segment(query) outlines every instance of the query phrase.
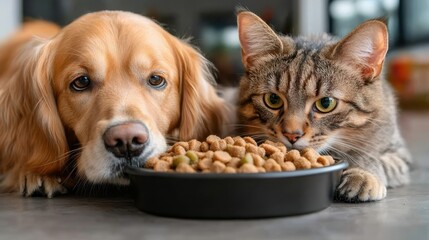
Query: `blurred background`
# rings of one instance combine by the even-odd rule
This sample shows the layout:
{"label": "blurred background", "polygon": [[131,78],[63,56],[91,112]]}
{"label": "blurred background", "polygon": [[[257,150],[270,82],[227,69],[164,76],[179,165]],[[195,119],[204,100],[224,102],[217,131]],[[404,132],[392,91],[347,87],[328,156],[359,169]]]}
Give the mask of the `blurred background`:
{"label": "blurred background", "polygon": [[89,12],[101,10],[126,10],[148,16],[163,24],[168,31],[179,37],[193,37],[192,43],[199,47],[207,58],[213,62],[218,70],[218,82],[223,85],[235,86],[243,72],[234,10],[236,6],[243,6],[260,16],[278,32],[293,35],[306,35],[326,32],[342,37],[365,19],[384,17],[388,19],[390,38],[390,48],[384,70],[387,78],[396,90],[401,110],[400,121],[406,139],[413,143],[410,147],[414,154],[418,153],[420,157],[426,159],[429,154],[428,142],[429,114],[424,113],[429,107],[429,0],[263,0],[218,0],[212,1],[190,0],[0,0],[0,42],[17,29],[24,20],[38,18],[52,21],[64,26],[81,15]]}

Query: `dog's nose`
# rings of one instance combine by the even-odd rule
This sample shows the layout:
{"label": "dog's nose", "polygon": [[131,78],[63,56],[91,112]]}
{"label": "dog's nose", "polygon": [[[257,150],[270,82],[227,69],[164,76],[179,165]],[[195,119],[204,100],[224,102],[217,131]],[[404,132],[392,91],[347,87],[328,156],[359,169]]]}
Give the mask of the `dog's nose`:
{"label": "dog's nose", "polygon": [[104,143],[107,150],[113,153],[116,157],[121,158],[132,159],[130,158],[138,156],[142,153],[145,144],[148,140],[148,133],[147,129],[143,124],[130,122],[114,126],[107,129],[103,136]]}

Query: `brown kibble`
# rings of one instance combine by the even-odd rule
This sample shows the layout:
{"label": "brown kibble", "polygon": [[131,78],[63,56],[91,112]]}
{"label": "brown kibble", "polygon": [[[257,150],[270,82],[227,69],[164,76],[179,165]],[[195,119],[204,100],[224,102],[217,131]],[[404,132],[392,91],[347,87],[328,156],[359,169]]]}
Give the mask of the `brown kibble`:
{"label": "brown kibble", "polygon": [[246,152],[251,153],[259,154],[258,153],[258,146],[254,145],[250,143],[246,143],[245,148]]}
{"label": "brown kibble", "polygon": [[224,172],[225,168],[226,168],[225,164],[219,161],[215,161],[210,168],[210,171],[216,173],[220,173]]}
{"label": "brown kibble", "polygon": [[311,167],[311,162],[307,159],[303,157],[301,157],[297,159],[293,162],[296,167],[296,169],[310,169]]}
{"label": "brown kibble", "polygon": [[264,140],[266,141],[262,144],[264,144],[264,143],[272,146],[276,146],[276,143],[270,140]]}
{"label": "brown kibble", "polygon": [[208,158],[204,158],[200,160],[197,165],[199,169],[203,170],[210,169],[212,165],[212,159]]}
{"label": "brown kibble", "polygon": [[226,141],[222,139],[219,141],[220,150],[221,149],[223,151],[226,149],[227,145]]}
{"label": "brown kibble", "polygon": [[233,157],[235,157],[242,158],[245,154],[245,147],[232,145],[228,145],[227,148],[228,153]]}
{"label": "brown kibble", "polygon": [[238,168],[239,164],[240,166],[241,159],[236,157],[232,157],[230,162],[227,163],[227,166],[230,167],[234,168]]}
{"label": "brown kibble", "polygon": [[189,146],[189,150],[192,150],[197,152],[200,151],[201,143],[201,142],[195,139],[193,139],[188,142]]}
{"label": "brown kibble", "polygon": [[185,163],[180,163],[176,168],[176,172],[185,173],[192,173],[196,172],[191,166]]}
{"label": "brown kibble", "polygon": [[272,145],[271,145],[264,143],[259,146],[262,147],[264,149],[265,149],[266,154],[269,155],[270,155],[276,152],[280,151],[278,148]]}
{"label": "brown kibble", "polygon": [[257,167],[263,167],[263,166],[265,162],[265,161],[260,155],[256,154],[252,154],[254,165]]}
{"label": "brown kibble", "polygon": [[303,151],[303,152],[302,156],[306,158],[311,162],[317,162],[317,158],[320,156],[318,152],[311,148],[305,148]]}
{"label": "brown kibble", "polygon": [[161,160],[168,162],[170,165],[173,163],[173,157],[171,156],[165,156],[167,157],[163,157]]}
{"label": "brown kibble", "polygon": [[237,171],[239,173],[257,173],[258,171],[258,170],[254,165],[247,163],[243,164]]}
{"label": "brown kibble", "polygon": [[202,169],[202,173],[210,173],[212,172],[208,169],[204,169],[203,171]]}
{"label": "brown kibble", "polygon": [[323,167],[323,164],[322,164],[318,162],[311,162],[311,168],[318,168]]}
{"label": "brown kibble", "polygon": [[259,173],[266,173],[266,169],[262,167],[256,167]]}
{"label": "brown kibble", "polygon": [[186,153],[186,149],[181,145],[176,145],[173,150],[175,155],[185,155]]}
{"label": "brown kibble", "polygon": [[189,143],[187,142],[180,141],[182,142],[177,142],[173,145],[173,149],[178,146],[182,146],[185,150],[189,150]]}
{"label": "brown kibble", "polygon": [[280,164],[282,171],[292,171],[296,170],[296,166],[292,163],[294,162],[286,161],[288,162],[285,162],[281,164]]}
{"label": "brown kibble", "polygon": [[264,148],[260,147],[258,147],[258,154],[262,157],[264,158],[266,156],[266,152]]}
{"label": "brown kibble", "polygon": [[210,146],[210,150],[215,151],[217,151],[222,150],[220,145],[220,141],[215,141],[213,142],[212,142]]}
{"label": "brown kibble", "polygon": [[327,160],[328,158],[329,164],[330,165],[336,164],[335,163],[335,161],[333,157],[329,155],[323,155],[322,157],[326,158]]}
{"label": "brown kibble", "polygon": [[203,152],[207,152],[209,149],[209,144],[206,142],[202,142],[200,147],[200,151]]}
{"label": "brown kibble", "polygon": [[281,170],[281,168],[279,164],[273,159],[270,158],[266,160],[264,165],[263,167],[265,168],[267,172],[280,172]]}
{"label": "brown kibble", "polygon": [[269,157],[275,160],[278,164],[280,164],[284,162],[285,155],[280,151],[274,153]]}
{"label": "brown kibble", "polygon": [[238,136],[233,138],[234,140],[234,145],[239,146],[240,146],[244,147],[246,144],[245,140],[242,138]]}
{"label": "brown kibble", "polygon": [[285,161],[288,161],[293,162],[301,157],[301,156],[299,152],[300,151],[293,149],[295,150],[292,150],[288,152],[287,153],[285,157]]}
{"label": "brown kibble", "polygon": [[225,164],[229,162],[232,158],[228,152],[220,151],[215,151],[213,156],[213,160],[215,161],[219,161]]}
{"label": "brown kibble", "polygon": [[257,146],[257,143],[253,138],[249,137],[244,137],[243,140],[247,143],[251,144],[255,146]]}
{"label": "brown kibble", "polygon": [[214,155],[214,152],[210,150],[206,152],[206,157],[212,159]]}
{"label": "brown kibble", "polygon": [[196,152],[197,155],[199,159],[201,159],[205,157],[206,157],[206,152]]}
{"label": "brown kibble", "polygon": [[229,166],[227,166],[224,171],[224,173],[235,173],[238,171],[234,168]]}
{"label": "brown kibble", "polygon": [[153,168],[155,164],[159,161],[158,157],[153,157],[149,158],[145,163],[144,166],[146,168]]}
{"label": "brown kibble", "polygon": [[287,149],[286,146],[282,145],[284,146],[278,146],[278,147],[283,154],[285,155],[287,153]]}
{"label": "brown kibble", "polygon": [[211,145],[213,142],[217,142],[217,141],[221,140],[218,136],[214,135],[210,135],[206,138],[206,142]]}
{"label": "brown kibble", "polygon": [[157,161],[154,166],[154,168],[153,166],[154,171],[161,172],[167,172],[170,168],[170,164],[168,162],[164,161]]}
{"label": "brown kibble", "polygon": [[324,166],[329,166],[330,164],[330,163],[329,159],[324,156],[321,156],[317,158],[316,162],[319,163]]}
{"label": "brown kibble", "polygon": [[231,137],[229,136],[225,138],[224,139],[227,144],[229,144],[233,145],[234,143],[234,139]]}

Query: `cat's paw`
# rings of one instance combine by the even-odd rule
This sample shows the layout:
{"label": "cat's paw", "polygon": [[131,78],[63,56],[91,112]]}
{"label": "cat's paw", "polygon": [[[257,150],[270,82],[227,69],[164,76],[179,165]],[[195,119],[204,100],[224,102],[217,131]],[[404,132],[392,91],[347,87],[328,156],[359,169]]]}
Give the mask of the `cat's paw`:
{"label": "cat's paw", "polygon": [[396,154],[392,153],[388,153],[383,155],[380,159],[384,169],[386,175],[387,181],[387,185],[390,187],[395,187],[403,185],[409,183],[410,179],[409,178],[409,167],[406,161]]}
{"label": "cat's paw", "polygon": [[376,176],[369,172],[359,168],[352,168],[344,171],[342,176],[341,181],[337,189],[337,194],[336,199],[347,202],[362,202],[380,200],[386,197],[386,187]]}
{"label": "cat's paw", "polygon": [[22,176],[20,180],[20,193],[24,196],[28,197],[38,195],[42,195],[51,198],[58,194],[67,194],[67,189],[61,185],[60,179],[54,177],[46,176],[42,176],[31,174],[27,174]]}

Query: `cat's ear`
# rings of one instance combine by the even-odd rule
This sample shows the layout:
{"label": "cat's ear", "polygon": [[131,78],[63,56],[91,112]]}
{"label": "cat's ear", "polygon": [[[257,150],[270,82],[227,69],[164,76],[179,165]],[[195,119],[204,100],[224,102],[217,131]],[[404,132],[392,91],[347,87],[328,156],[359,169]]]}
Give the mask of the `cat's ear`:
{"label": "cat's ear", "polygon": [[334,58],[347,63],[357,66],[361,71],[363,79],[370,81],[377,78],[380,75],[384,61],[388,48],[388,32],[386,23],[381,20],[369,20],[358,26],[338,43],[334,49]]}
{"label": "cat's ear", "polygon": [[270,54],[282,52],[283,50],[283,44],[279,37],[276,34],[263,20],[253,13],[245,10],[239,10],[237,16],[237,21],[239,37],[242,53],[242,60],[245,68],[247,68],[253,64],[255,60],[262,56]]}

